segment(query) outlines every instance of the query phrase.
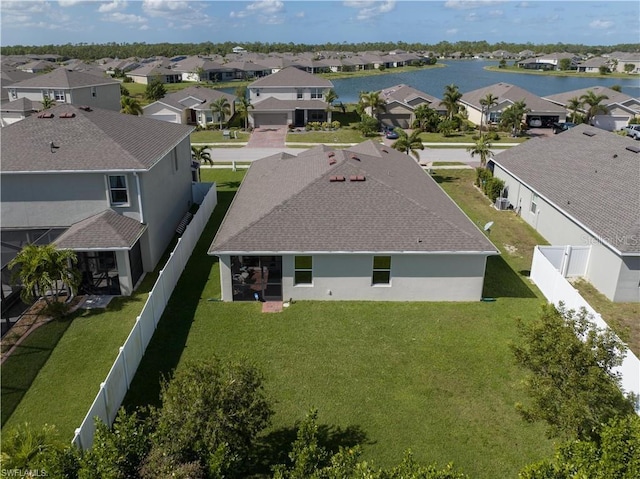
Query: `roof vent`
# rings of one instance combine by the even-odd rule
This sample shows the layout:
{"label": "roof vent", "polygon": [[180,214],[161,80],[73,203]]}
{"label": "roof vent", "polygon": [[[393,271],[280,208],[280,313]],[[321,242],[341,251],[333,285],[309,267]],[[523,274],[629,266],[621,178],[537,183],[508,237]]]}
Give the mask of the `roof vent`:
{"label": "roof vent", "polygon": [[92,111],[91,107],[86,105],[82,105],[84,106],[78,106],[78,109],[89,112]]}
{"label": "roof vent", "polygon": [[585,131],[584,130],[583,135],[589,136],[587,137],[592,137],[596,135],[596,133],[591,131]]}
{"label": "roof vent", "polygon": [[349,179],[349,180],[353,182],[360,181],[365,181],[365,177],[362,175],[351,175]]}
{"label": "roof vent", "polygon": [[42,112],[37,115],[37,118],[45,118],[47,119],[54,118],[54,114],[49,112]]}
{"label": "roof vent", "polygon": [[329,161],[329,165],[334,165],[338,162],[334,159],[332,159]]}
{"label": "roof vent", "polygon": [[386,149],[382,149],[381,151],[385,153],[389,153],[390,152]]}
{"label": "roof vent", "polygon": [[67,112],[60,115],[59,118],[73,118],[75,117],[75,113],[71,112]]}
{"label": "roof vent", "polygon": [[359,161],[360,161],[360,158],[354,154],[352,154],[351,156],[351,160],[352,159]]}
{"label": "roof vent", "polygon": [[333,152],[329,152],[328,155],[329,159],[330,158],[335,156],[335,153]]}
{"label": "roof vent", "polygon": [[334,175],[329,177],[330,182],[343,182],[345,181],[345,177],[341,175]]}
{"label": "roof vent", "polygon": [[627,146],[625,149],[632,152],[636,153],[640,153],[640,147],[638,147],[634,145],[630,146]]}

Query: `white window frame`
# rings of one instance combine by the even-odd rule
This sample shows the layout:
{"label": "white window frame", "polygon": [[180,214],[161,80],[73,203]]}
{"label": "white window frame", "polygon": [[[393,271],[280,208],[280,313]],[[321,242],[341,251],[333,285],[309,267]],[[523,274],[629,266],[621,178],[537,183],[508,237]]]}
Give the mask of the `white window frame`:
{"label": "white window frame", "polygon": [[[372,257],[372,276],[371,283],[373,287],[390,287],[392,279],[391,271],[392,265],[392,257],[389,255],[376,255]],[[376,267],[376,258],[388,258],[389,263],[389,267]],[[384,282],[378,281],[375,280],[376,273],[388,273],[388,281]]]}
{"label": "white window frame", "polygon": [[17,94],[17,90],[15,89],[10,89],[9,92],[10,92],[10,96],[12,99],[16,99],[18,98]]}
{"label": "white window frame", "polygon": [[302,100],[304,97],[304,93],[302,89],[297,89],[296,92],[296,99],[298,100]]}
{"label": "white window frame", "polygon": [[53,95],[54,100],[57,102],[65,102],[66,100],[66,96],[64,90],[54,90]]}
{"label": "white window frame", "polygon": [[[130,206],[130,193],[128,187],[128,182],[127,175],[107,175],[106,179],[108,192],[109,201],[111,206],[118,207],[126,207]],[[112,193],[116,191],[125,191],[126,195],[126,202],[115,202]],[[111,187],[111,178],[115,178],[120,177],[124,178],[124,188],[120,187]]]}
{"label": "white window frame", "polygon": [[537,194],[533,193],[532,194],[532,195],[530,207],[530,212],[535,215],[538,211],[538,200],[539,198]]}
{"label": "white window frame", "polygon": [[311,94],[310,98],[313,99],[323,99],[324,92],[323,89],[319,88],[312,88],[311,90]]}
{"label": "white window frame", "polygon": [[[311,255],[297,255],[293,257],[293,264],[294,268],[293,281],[295,287],[313,287],[313,280],[314,276],[313,273],[314,257]],[[311,268],[299,267],[296,266],[296,258],[310,258],[311,262]],[[298,272],[303,273],[310,273],[311,277],[309,282],[301,282],[297,281],[296,277]]]}

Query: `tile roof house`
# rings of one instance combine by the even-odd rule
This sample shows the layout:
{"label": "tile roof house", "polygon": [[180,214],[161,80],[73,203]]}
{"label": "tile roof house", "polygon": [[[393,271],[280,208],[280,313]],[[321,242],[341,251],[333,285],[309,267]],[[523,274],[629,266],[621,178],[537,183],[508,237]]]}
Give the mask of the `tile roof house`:
{"label": "tile roof house", "polygon": [[544,99],[566,108],[569,101],[573,98],[579,98],[591,91],[597,95],[604,95],[608,98],[603,100],[601,104],[607,107],[607,114],[600,114],[592,118],[592,125],[605,130],[612,131],[619,130],[627,126],[630,120],[640,116],[640,98],[635,97],[601,86],[593,86],[593,87],[570,91],[544,97]]}
{"label": "tile roof house", "polygon": [[253,107],[249,112],[249,124],[254,127],[275,126],[285,126],[291,124],[295,126],[303,126],[312,121],[331,121],[331,112],[325,99],[325,95],[328,90],[333,88],[333,83],[328,80],[321,78],[294,67],[288,67],[263,77],[249,84],[248,88],[250,101]]}
{"label": "tile roof house", "polygon": [[489,165],[495,176],[505,181],[505,195],[520,216],[553,245],[580,247],[585,251],[585,265],[582,275],[612,301],[640,302],[640,148],[635,140],[582,124],[551,138],[535,138],[501,153],[490,160]]}
{"label": "tile roof house", "polygon": [[169,122],[190,125],[197,125],[205,127],[209,124],[219,122],[219,115],[212,113],[210,104],[216,100],[222,97],[226,98],[229,103],[232,117],[234,113],[236,96],[210,88],[198,86],[191,86],[176,92],[168,94],[159,100],[143,107],[143,116]]}
{"label": "tile roof house", "polygon": [[295,155],[281,153],[254,162],[249,169],[209,249],[209,254],[220,257],[222,296],[223,301],[253,300],[256,294],[262,299],[371,300],[467,301],[481,299],[487,256],[498,254],[497,249],[436,183],[411,157],[373,141],[368,141],[344,150],[334,150],[326,146],[319,146]]}
{"label": "tile roof house", "polygon": [[127,72],[126,76],[130,78],[133,82],[147,85],[151,83],[155,80],[159,80],[162,84],[179,83],[182,81],[182,73],[153,63],[149,63]]}
{"label": "tile roof house", "polygon": [[380,92],[382,97],[386,102],[386,110],[379,115],[380,120],[385,124],[405,128],[410,128],[415,120],[414,110],[421,105],[425,105],[441,114],[445,114],[447,110],[440,105],[441,100],[407,85],[401,84],[384,89]]}
{"label": "tile roof house", "polygon": [[9,99],[13,101],[21,98],[25,98],[35,102],[42,102],[46,96],[58,103],[65,103],[119,111],[121,107],[120,100],[120,82],[106,77],[101,78],[93,74],[70,70],[62,67],[48,73],[35,76],[3,87],[9,92]]}
{"label": "tile roof house", "polygon": [[[554,122],[564,122],[566,118],[566,109],[514,85],[502,82],[462,94],[459,103],[467,109],[469,120],[477,125],[484,124],[499,123],[502,112],[516,102],[524,100],[527,108],[531,111],[526,113],[524,120],[528,126],[533,118],[540,118],[543,128],[550,128]],[[488,110],[480,103],[489,93],[498,99],[497,104]]]}
{"label": "tile roof house", "polygon": [[[3,245],[17,253],[23,245],[43,236],[61,248],[70,248],[77,252],[83,277],[82,292],[130,295],[143,273],[153,270],[175,234],[176,227],[192,203],[192,182],[190,136],[193,127],[172,124],[106,110],[68,105],[59,105],[1,129],[1,204]],[[2,267],[10,260],[3,247]]]}

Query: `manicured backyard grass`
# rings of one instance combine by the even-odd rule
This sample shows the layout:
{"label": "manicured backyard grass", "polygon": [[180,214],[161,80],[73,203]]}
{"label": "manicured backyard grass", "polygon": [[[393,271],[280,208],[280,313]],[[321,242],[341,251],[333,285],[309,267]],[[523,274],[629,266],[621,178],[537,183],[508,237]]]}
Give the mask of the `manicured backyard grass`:
{"label": "manicured backyard grass", "polygon": [[125,403],[128,408],[158,402],[160,377],[167,377],[187,360],[218,356],[224,358],[246,357],[265,373],[267,393],[274,399],[275,417],[263,440],[262,472],[268,472],[268,465],[282,461],[295,434],[295,425],[311,407],[319,408],[319,420],[331,446],[363,444],[366,458],[384,467],[399,462],[405,449],[411,448],[418,460],[443,465],[451,461],[474,478],[491,478],[500,470],[500,477],[515,477],[522,466],[551,454],[551,444],[544,436],[541,426],[526,424],[515,412],[514,403],[524,398],[519,384],[523,373],[515,367],[508,345],[515,337],[515,317],[532,318],[538,313],[542,300],[501,260],[491,264],[496,276],[510,274],[495,286],[487,286],[496,302],[455,303],[298,302],[278,314],[261,314],[260,303],[221,303],[217,260],[204,254],[241,178],[241,172],[204,170],[205,179],[215,177],[220,185],[219,204],[174,294],[139,369]]}
{"label": "manicured backyard grass", "polygon": [[229,143],[231,146],[235,143],[245,143],[249,141],[250,137],[250,133],[248,132],[236,130],[237,138],[227,138],[223,136],[223,131],[219,130],[203,130],[199,131],[195,131],[190,135],[191,143]]}
{"label": "manicured backyard grass", "polygon": [[311,144],[312,143],[324,143],[328,144],[333,143],[351,143],[355,144],[360,143],[369,139],[379,139],[382,137],[365,137],[360,131],[349,127],[345,127],[337,130],[327,131],[306,131],[302,129],[298,132],[288,132],[286,138],[286,142]]}

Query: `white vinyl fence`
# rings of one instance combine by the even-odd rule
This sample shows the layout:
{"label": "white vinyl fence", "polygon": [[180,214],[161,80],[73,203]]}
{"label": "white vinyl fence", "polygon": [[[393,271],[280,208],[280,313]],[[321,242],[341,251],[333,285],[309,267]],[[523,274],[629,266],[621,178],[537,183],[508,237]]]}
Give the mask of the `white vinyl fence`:
{"label": "white vinyl fence", "polygon": [[[553,258],[557,260],[558,254],[552,247],[535,247],[530,277],[539,288],[549,302],[557,306],[561,301],[567,310],[579,311],[583,307],[592,315],[592,322],[600,329],[610,329],[603,319],[565,278],[560,272],[562,263],[558,266],[554,265]],[[628,349],[623,364],[616,370],[621,376],[621,386],[624,392],[632,392],[640,396],[640,360]],[[551,252],[552,261],[546,257],[547,252]],[[640,414],[640,405],[636,404],[636,409]]]}
{"label": "white vinyl fence", "polygon": [[106,424],[112,425],[141,360],[179,278],[217,203],[216,185],[209,183],[210,187],[199,208],[184,233],[179,239],[164,268],[160,271],[159,276],[150,293],[141,313],[127,338],[122,346],[105,380],[100,385],[99,391],[80,427],[76,429],[72,444],[81,449],[91,448],[94,436],[96,417]]}

